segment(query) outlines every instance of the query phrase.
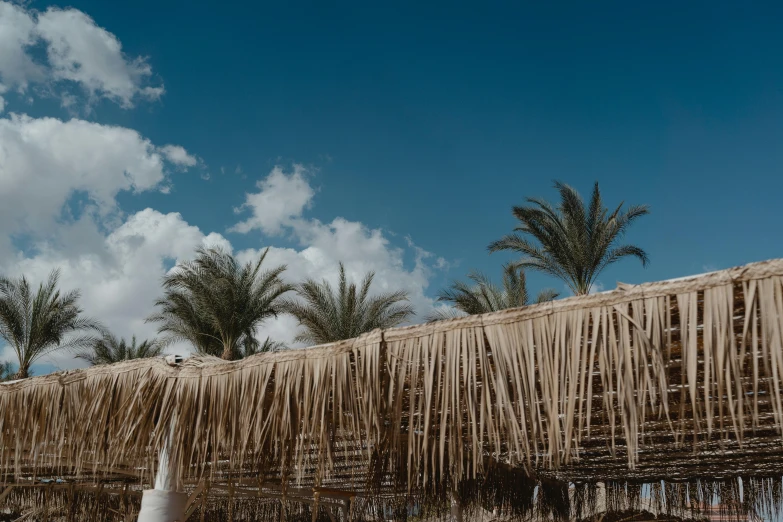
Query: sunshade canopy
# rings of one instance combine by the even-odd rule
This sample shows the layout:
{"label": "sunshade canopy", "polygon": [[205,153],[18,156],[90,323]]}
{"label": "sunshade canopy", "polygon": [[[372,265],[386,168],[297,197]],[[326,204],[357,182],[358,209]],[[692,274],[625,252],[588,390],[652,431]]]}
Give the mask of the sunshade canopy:
{"label": "sunshade canopy", "polygon": [[[151,482],[160,450],[166,447],[171,464],[188,489],[198,488],[222,499],[300,499],[325,503],[353,499],[358,507],[396,498],[423,503],[449,492],[467,504],[488,502],[522,509],[591,500],[598,483],[609,500],[653,496],[664,507],[681,506],[713,492],[744,506],[778,502],[783,471],[783,393],[783,260],[773,260],[689,278],[633,286],[623,285],[612,291],[466,318],[373,332],[359,338],[323,346],[255,355],[236,362],[194,357],[172,367],[162,359],[148,359],[36,377],[0,386],[0,479],[20,489],[56,479],[50,490],[93,484],[128,494]],[[571,501],[563,488],[571,483]]]}

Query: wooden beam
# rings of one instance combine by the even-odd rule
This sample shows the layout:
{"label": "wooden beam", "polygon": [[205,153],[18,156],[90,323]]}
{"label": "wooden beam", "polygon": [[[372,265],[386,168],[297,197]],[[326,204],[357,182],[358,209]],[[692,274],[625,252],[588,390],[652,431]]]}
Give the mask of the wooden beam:
{"label": "wooden beam", "polygon": [[[341,502],[344,500],[349,500],[361,496],[361,493],[357,491],[326,487],[285,487],[285,493],[286,497],[295,496],[309,498],[313,498],[317,492],[322,501],[328,499],[335,502]],[[282,494],[284,488],[280,485],[268,483],[263,483],[258,490],[258,496],[267,496],[271,498],[279,498],[271,494],[267,494],[267,490],[269,490]],[[251,485],[249,481],[240,479],[239,482]]]}
{"label": "wooden beam", "polygon": [[[306,496],[313,496],[316,491],[322,495],[345,498],[350,498],[360,496],[359,491],[341,489],[328,487],[314,487],[310,488],[304,487],[286,487],[286,492],[294,492]],[[263,483],[260,488],[278,491],[282,491],[282,486],[280,485],[268,483]],[[251,482],[246,480],[241,480],[242,483],[251,484]]]}
{"label": "wooden beam", "polygon": [[0,494],[0,502],[1,504],[5,500],[12,490],[14,486],[12,485],[8,485]]}
{"label": "wooden beam", "polygon": [[314,487],[313,491],[321,494],[325,494],[329,496],[333,496],[351,498],[358,496],[358,493],[354,491],[325,487]]}
{"label": "wooden beam", "polygon": [[[313,505],[316,502],[310,497],[300,496],[296,494],[292,494],[287,490],[286,494],[262,491],[258,491],[247,488],[234,488],[234,494],[238,493],[247,494],[248,496],[281,500],[285,500]],[[322,504],[335,505],[340,506],[340,501],[334,499],[328,499],[320,498],[317,503]],[[220,490],[227,490],[227,486],[217,485],[212,488]]]}
{"label": "wooden beam", "polygon": [[135,478],[139,478],[143,472],[142,470],[138,470],[124,469],[114,468],[106,466],[97,466],[92,468],[94,470],[117,475],[130,477]]}
{"label": "wooden beam", "polygon": [[[261,498],[268,498],[278,500],[289,500],[292,502],[300,502],[303,504],[307,504],[312,506],[316,502],[311,498],[288,494],[284,495],[277,493],[270,493],[263,491],[257,495]],[[338,506],[340,505],[337,500],[320,498],[322,499],[318,499],[318,503],[323,505]]]}
{"label": "wooden beam", "polygon": [[203,479],[197,486],[191,494],[188,499],[186,505],[186,510],[184,522],[188,520],[195,510],[196,506],[195,502],[197,498],[203,490],[205,485]]}
{"label": "wooden beam", "polygon": [[348,522],[349,518],[350,500],[344,500],[342,503],[341,507],[343,522]]}

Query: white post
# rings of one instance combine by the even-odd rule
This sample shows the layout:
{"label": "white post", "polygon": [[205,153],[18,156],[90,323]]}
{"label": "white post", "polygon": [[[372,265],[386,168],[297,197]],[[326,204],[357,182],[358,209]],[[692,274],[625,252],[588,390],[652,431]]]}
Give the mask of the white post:
{"label": "white post", "polygon": [[462,507],[460,504],[458,499],[454,493],[450,494],[450,510],[451,518],[450,522],[463,522],[462,511]]}
{"label": "white post", "polygon": [[143,491],[141,506],[137,522],[185,522],[185,516],[188,497],[187,493],[178,491],[179,481],[176,471],[171,469],[169,461],[168,447],[164,447],[159,454],[159,468],[156,475],[154,489]]}
{"label": "white post", "polygon": [[[155,480],[154,489],[143,491],[141,506],[137,522],[185,522],[188,497],[187,493],[177,490],[181,488],[177,470],[172,468],[169,459],[169,450],[172,444],[173,430],[170,430],[169,437],[159,454],[159,464]],[[182,361],[178,355],[166,357],[168,363],[173,366]],[[176,421],[176,415],[171,420],[173,426]]]}

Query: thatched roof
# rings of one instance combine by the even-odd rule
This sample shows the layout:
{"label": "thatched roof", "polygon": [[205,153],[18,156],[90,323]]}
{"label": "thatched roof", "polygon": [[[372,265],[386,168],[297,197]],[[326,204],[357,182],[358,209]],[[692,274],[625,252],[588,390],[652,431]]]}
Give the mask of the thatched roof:
{"label": "thatched roof", "polygon": [[765,502],[779,499],[783,460],[783,393],[783,260],[772,260],[695,277],[633,286],[621,285],[614,291],[466,318],[374,332],[360,338],[312,348],[256,355],[235,363],[195,357],[173,367],[161,359],[142,360],[36,377],[0,386],[0,471],[3,482],[21,484],[34,478],[55,477],[68,482],[150,482],[158,452],[171,437],[170,458],[190,488],[208,478],[211,494],[273,498],[297,496],[341,499],[436,498],[444,491],[456,491],[465,501],[505,503],[522,509],[548,499],[554,504],[569,504],[563,485],[576,484],[578,501],[590,502],[595,483],[607,484],[607,497],[654,496],[667,505],[683,505],[699,495],[721,494],[726,498],[762,496]]}

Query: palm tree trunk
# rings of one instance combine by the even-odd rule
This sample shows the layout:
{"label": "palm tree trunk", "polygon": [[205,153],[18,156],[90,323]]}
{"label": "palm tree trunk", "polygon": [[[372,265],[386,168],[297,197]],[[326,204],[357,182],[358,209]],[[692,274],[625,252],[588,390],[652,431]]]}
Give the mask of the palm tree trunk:
{"label": "palm tree trunk", "polygon": [[15,380],[24,379],[29,377],[29,370],[26,366],[22,366],[20,365],[19,369],[16,373],[12,375],[10,380]]}
{"label": "palm tree trunk", "polygon": [[230,361],[234,359],[234,350],[232,350],[232,348],[230,344],[224,344],[224,349],[221,358],[224,360]]}

